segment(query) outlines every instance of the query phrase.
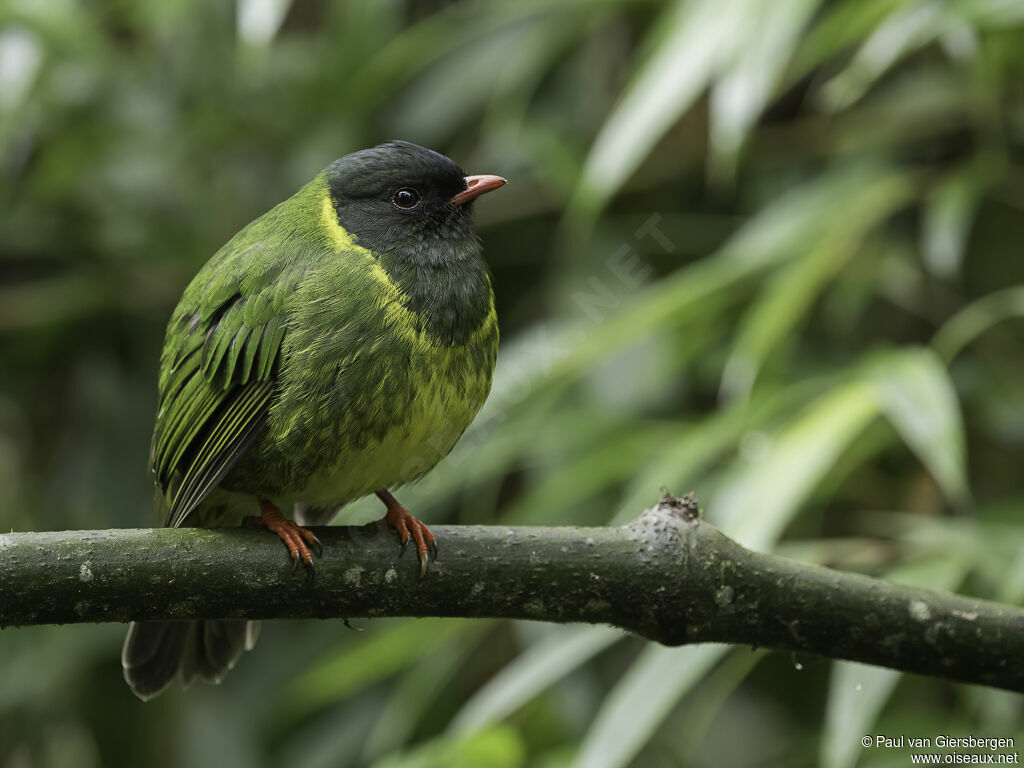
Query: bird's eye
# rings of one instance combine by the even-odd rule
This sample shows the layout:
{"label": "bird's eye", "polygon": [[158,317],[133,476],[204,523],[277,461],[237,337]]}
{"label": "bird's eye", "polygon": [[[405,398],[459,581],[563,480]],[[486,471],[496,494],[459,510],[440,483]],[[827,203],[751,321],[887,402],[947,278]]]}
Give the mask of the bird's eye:
{"label": "bird's eye", "polygon": [[393,203],[398,207],[402,209],[411,209],[416,207],[420,201],[420,195],[414,188],[404,187],[397,190],[393,196]]}

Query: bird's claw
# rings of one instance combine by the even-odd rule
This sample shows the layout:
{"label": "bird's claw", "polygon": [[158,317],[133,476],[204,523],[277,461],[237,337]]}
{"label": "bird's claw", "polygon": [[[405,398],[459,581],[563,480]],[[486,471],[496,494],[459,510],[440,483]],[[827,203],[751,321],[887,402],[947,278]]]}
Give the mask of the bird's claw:
{"label": "bird's claw", "polygon": [[308,543],[317,557],[322,557],[324,550],[322,543],[313,533],[309,531],[311,539]]}
{"label": "bird's claw", "polygon": [[291,572],[295,572],[301,560],[306,572],[308,582],[312,582],[315,575],[314,552],[318,558],[323,556],[323,545],[313,532],[284,517],[276,506],[264,499],[260,499],[262,514],[259,518],[250,518],[254,524],[266,526],[278,536],[285,543],[292,561]]}
{"label": "bird's claw", "polygon": [[388,493],[387,497],[382,496],[388,506],[383,522],[397,531],[400,538],[401,547],[399,557],[405,552],[411,542],[415,543],[420,566],[419,573],[420,578],[424,577],[427,572],[431,556],[436,560],[437,554],[437,540],[427,526],[411,514],[406,508],[399,504]]}
{"label": "bird's claw", "polygon": [[[306,572],[307,581],[311,583],[314,579],[316,570],[314,561],[311,558],[307,561],[297,548],[290,552],[292,563],[290,571],[294,575],[301,561]],[[322,546],[314,550],[319,558],[322,554]]]}

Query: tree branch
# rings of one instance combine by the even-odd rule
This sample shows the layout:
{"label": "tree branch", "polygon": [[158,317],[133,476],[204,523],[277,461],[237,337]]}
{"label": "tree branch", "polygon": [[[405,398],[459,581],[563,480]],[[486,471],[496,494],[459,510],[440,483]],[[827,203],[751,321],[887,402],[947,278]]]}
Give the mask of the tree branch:
{"label": "tree branch", "polygon": [[695,500],[668,498],[622,528],[436,526],[441,555],[421,581],[413,552],[400,559],[394,533],[378,525],[316,528],[325,548],[313,584],[292,569],[280,540],[261,529],[174,529],[0,534],[0,626],[155,619],[228,618],[344,618],[395,616],[497,617],[563,622],[608,623],[666,645],[723,642],[811,653],[1024,692],[1024,610],[977,599],[919,589],[749,551],[698,518]]}

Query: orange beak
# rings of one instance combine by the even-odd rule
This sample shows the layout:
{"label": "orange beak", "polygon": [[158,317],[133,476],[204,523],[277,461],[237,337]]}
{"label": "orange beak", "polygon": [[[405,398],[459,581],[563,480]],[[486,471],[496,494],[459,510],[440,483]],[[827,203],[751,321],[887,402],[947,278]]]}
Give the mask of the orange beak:
{"label": "orange beak", "polygon": [[507,183],[506,179],[502,177],[494,175],[474,175],[465,177],[466,188],[452,197],[449,202],[453,205],[462,205],[488,192],[498,188]]}

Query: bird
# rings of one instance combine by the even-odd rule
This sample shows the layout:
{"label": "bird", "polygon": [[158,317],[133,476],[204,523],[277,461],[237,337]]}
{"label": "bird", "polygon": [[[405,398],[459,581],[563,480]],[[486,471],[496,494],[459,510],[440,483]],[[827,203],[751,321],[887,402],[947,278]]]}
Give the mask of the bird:
{"label": "bird", "polygon": [[[327,166],[299,191],[240,230],[194,276],[169,319],[160,360],[157,411],[150,453],[155,505],[166,527],[228,527],[248,523],[262,525],[282,539],[295,566],[301,562],[312,577],[323,546],[306,526],[327,524],[344,504],[374,492],[385,505],[384,523],[395,530],[402,547],[414,542],[422,578],[437,549],[436,537],[390,491],[423,476],[450,452],[489,394],[499,339],[491,275],[471,220],[474,199],[507,183],[500,175],[468,175],[449,157],[409,142],[397,140],[348,154]],[[196,679],[218,684],[255,640],[259,624],[243,620],[154,621],[132,622],[122,652],[123,675],[131,690],[142,700],[153,699],[174,682],[186,688]]]}

